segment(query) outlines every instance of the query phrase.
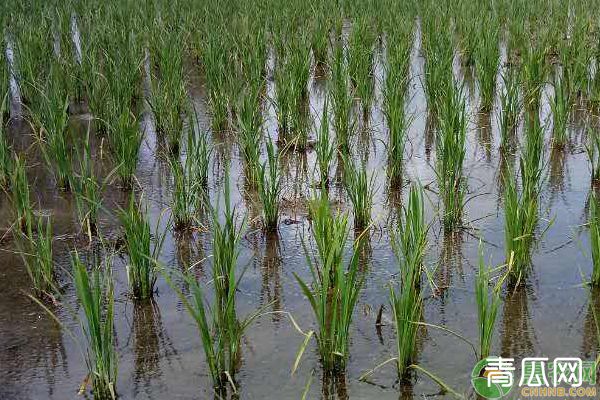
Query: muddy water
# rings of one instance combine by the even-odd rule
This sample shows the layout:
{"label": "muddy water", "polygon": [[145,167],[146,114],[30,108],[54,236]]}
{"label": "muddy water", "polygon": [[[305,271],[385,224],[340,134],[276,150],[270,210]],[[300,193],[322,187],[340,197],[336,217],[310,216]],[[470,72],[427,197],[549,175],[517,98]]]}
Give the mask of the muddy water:
{"label": "muddy water", "polygon": [[[346,376],[335,382],[323,380],[313,342],[294,377],[289,374],[302,338],[281,313],[259,319],[244,336],[243,365],[237,377],[242,399],[299,399],[307,389],[307,398],[404,399],[447,396],[421,374],[409,383],[398,384],[393,366],[383,367],[366,382],[358,382],[360,374],[395,355],[394,333],[389,323],[378,331],[374,325],[379,307],[387,302],[387,284],[399,271],[389,244],[389,233],[405,193],[388,191],[385,177],[387,130],[381,107],[381,81],[384,77],[384,56],[379,53],[376,63],[376,99],[369,122],[356,136],[355,152],[376,175],[377,190],[373,215],[375,222],[360,261],[367,277],[352,328],[351,355]],[[504,294],[491,353],[519,359],[526,356],[570,356],[591,359],[596,355],[595,329],[587,291],[581,287],[581,274],[589,275],[591,265],[585,220],[590,187],[583,129],[590,119],[583,110],[572,120],[570,144],[564,152],[552,154],[545,146],[546,176],[541,203],[541,217],[554,222],[535,250],[533,273],[524,289]],[[504,261],[504,217],[498,180],[499,156],[498,109],[489,114],[479,114],[477,90],[457,61],[455,75],[466,82],[470,120],[465,168],[469,178],[469,198],[464,219],[467,230],[457,235],[445,236],[438,225],[434,170],[435,151],[421,81],[423,61],[415,45],[411,70],[412,80],[407,108],[414,117],[406,150],[406,181],[421,181],[427,188],[427,219],[433,221],[426,259],[438,290],[426,292],[424,322],[443,325],[477,342],[477,320],[473,284],[477,263],[479,236],[485,240],[485,256],[498,265]],[[39,210],[52,213],[55,232],[54,253],[64,293],[64,306],[53,307],[65,328],[73,330],[78,341],[62,330],[25,295],[29,287],[27,275],[9,235],[4,238],[0,275],[0,399],[73,399],[86,373],[78,342],[82,336],[68,309],[77,309],[74,291],[68,279],[69,252],[75,245],[85,254],[97,251],[97,245],[89,245],[78,230],[73,197],[55,190],[51,177],[35,149],[28,148],[32,141],[27,123],[16,121],[11,124],[11,134],[18,150],[29,149],[30,179],[34,186],[32,198]],[[240,269],[247,268],[238,293],[238,312],[241,317],[264,305],[290,312],[304,330],[314,328],[314,318],[292,274],[310,277],[301,242],[310,235],[304,202],[310,193],[316,154],[292,154],[282,159],[285,186],[279,235],[264,235],[252,221],[260,214],[253,196],[244,189],[243,169],[238,149],[231,138],[216,135],[209,191],[214,202],[223,184],[224,160],[232,160],[231,185],[239,212],[248,212],[249,225],[241,246]],[[138,308],[128,297],[124,257],[115,259],[116,302],[115,327],[119,357],[118,391],[122,399],[212,398],[211,384],[197,331],[177,297],[162,278],[158,280],[155,304]],[[468,345],[430,327],[420,333],[417,362],[459,391],[471,395],[469,377],[476,358]],[[146,130],[138,173],[153,225],[170,202],[171,180],[167,164],[156,155],[157,145],[151,115],[144,115],[142,126]],[[210,234],[200,231],[186,236],[167,235],[161,261],[167,266],[180,269],[196,263],[193,272],[203,282],[210,277]],[[202,80],[192,69],[189,92],[199,113],[201,129],[210,126]],[[310,79],[310,107],[317,121],[322,108],[326,82],[321,78]],[[108,211],[124,204],[128,195],[111,186],[104,192],[104,205]],[[106,238],[118,238],[120,230],[115,218],[107,211],[100,224]],[[1,197],[0,216],[3,235],[11,221],[8,199]],[[546,139],[548,143],[551,124],[547,99],[552,89],[546,88],[541,114],[547,124]],[[84,114],[73,117],[73,131],[83,135],[90,118]],[[277,137],[273,108],[265,107],[267,134]],[[341,186],[331,191],[336,201],[351,212],[350,205]],[[268,82],[267,94],[274,95],[273,81]]]}

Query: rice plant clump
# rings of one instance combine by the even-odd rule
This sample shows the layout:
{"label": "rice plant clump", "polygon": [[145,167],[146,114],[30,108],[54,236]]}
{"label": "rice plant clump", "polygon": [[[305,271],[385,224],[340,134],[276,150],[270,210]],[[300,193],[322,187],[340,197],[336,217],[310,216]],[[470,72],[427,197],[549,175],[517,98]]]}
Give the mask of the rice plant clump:
{"label": "rice plant clump", "polygon": [[358,247],[353,245],[353,255],[347,267],[344,261],[344,249],[349,235],[347,215],[333,215],[329,206],[329,201],[325,195],[311,201],[310,208],[312,219],[312,230],[317,249],[317,261],[313,260],[311,255],[307,253],[307,260],[311,269],[312,281],[310,285],[294,273],[303,293],[308,299],[317,321],[318,331],[316,338],[323,369],[329,373],[344,372],[349,355],[350,328],[358,296],[364,280],[358,273]]}
{"label": "rice plant clump", "polygon": [[353,206],[354,216],[354,228],[358,230],[366,228],[371,221],[371,212],[373,204],[373,199],[375,192],[375,175],[374,173],[369,176],[365,165],[361,163],[360,167],[357,167],[351,159],[347,158],[344,161],[344,181],[348,195]]}
{"label": "rice plant clump", "polygon": [[260,315],[260,310],[240,321],[237,316],[236,305],[236,293],[240,278],[236,273],[238,264],[239,248],[245,221],[238,225],[236,221],[237,215],[235,208],[232,208],[229,190],[229,172],[226,170],[226,179],[224,193],[225,210],[221,216],[218,210],[212,210],[213,235],[212,240],[213,251],[212,276],[212,283],[214,287],[214,297],[211,305],[205,298],[205,293],[193,276],[187,275],[185,277],[190,296],[185,295],[173,285],[172,281],[167,277],[168,282],[176,291],[188,312],[192,317],[198,328],[213,385],[217,393],[223,393],[228,383],[235,387],[235,374],[240,364],[242,335],[252,321]]}
{"label": "rice plant clump", "polygon": [[510,149],[514,138],[519,121],[521,106],[519,96],[519,86],[518,75],[514,68],[509,67],[502,73],[502,79],[504,84],[500,96],[501,115],[499,120],[501,139],[501,147],[503,150]]}
{"label": "rice plant clump", "polygon": [[80,319],[81,328],[85,337],[87,348],[85,352],[86,363],[88,370],[88,375],[91,380],[94,399],[102,400],[109,399],[117,399],[116,386],[118,366],[118,359],[114,337],[114,286],[111,272],[110,257],[101,265],[93,266],[92,271],[88,273],[86,266],[79,256],[77,252],[73,252],[72,259],[74,284],[77,296],[83,310],[84,319]]}
{"label": "rice plant clump", "polygon": [[206,197],[205,191],[208,184],[208,175],[211,151],[205,134],[196,132],[195,127],[194,118],[190,117],[187,134],[185,159],[181,161],[173,156],[169,157],[169,162],[173,176],[174,184],[171,209],[173,217],[174,228],[177,230],[187,229],[193,226],[197,221],[198,214],[202,208]]}
{"label": "rice plant clump", "polygon": [[159,223],[157,223],[157,232],[152,238],[150,226],[146,216],[148,210],[136,201],[132,192],[128,207],[119,211],[119,218],[125,230],[125,246],[129,257],[129,261],[127,267],[127,273],[129,286],[134,298],[141,301],[147,300],[153,297],[154,291],[154,285],[157,277],[155,263],[164,242],[165,234],[158,234],[158,229]]}
{"label": "rice plant clump", "polygon": [[591,181],[592,185],[596,185],[600,183],[600,134],[596,131],[588,128],[587,136],[588,140],[588,144],[586,146],[586,150],[591,170]]}
{"label": "rice plant clump", "polygon": [[53,234],[51,221],[49,217],[39,216],[36,219],[35,231],[31,223],[27,227],[27,231],[17,233],[17,245],[30,279],[33,291],[38,298],[51,297],[55,287],[55,274],[52,248]]}
{"label": "rice plant clump", "polygon": [[349,38],[348,49],[348,66],[350,78],[352,83],[356,89],[356,94],[360,98],[362,106],[363,116],[366,119],[370,112],[374,96],[373,70],[374,54],[374,50],[376,37],[373,33],[371,26],[366,18],[359,18],[354,24]]}
{"label": "rice plant clump", "polygon": [[481,106],[483,110],[488,111],[492,108],[495,96],[496,82],[496,76],[500,61],[499,38],[499,28],[495,26],[493,21],[485,20],[480,22],[481,26],[479,30],[479,44],[476,48],[475,55],[475,62],[481,95]]}
{"label": "rice plant clump", "polygon": [[500,301],[501,280],[492,287],[490,287],[491,271],[491,267],[486,266],[483,256],[483,248],[480,242],[479,257],[479,267],[475,282],[475,294],[477,306],[480,351],[479,352],[479,358],[484,359],[488,357],[491,349],[498,309]]}
{"label": "rice plant clump", "polygon": [[351,114],[353,98],[353,92],[349,84],[348,64],[345,56],[343,44],[339,43],[334,44],[329,94],[332,102],[333,117],[333,121],[338,149],[344,154],[349,153],[351,139],[354,128],[354,122]]}
{"label": "rice plant clump", "polygon": [[440,131],[437,140],[437,148],[436,173],[438,181],[439,195],[442,200],[444,209],[442,219],[444,229],[449,231],[459,227],[462,219],[466,182],[463,172],[463,165],[465,157],[465,148],[467,124],[465,102],[461,88],[457,88],[455,83],[449,87],[449,91],[443,97],[438,108],[439,113]]}
{"label": "rice plant clump", "polygon": [[33,223],[33,215],[31,207],[29,185],[26,170],[25,161],[20,157],[15,155],[11,177],[11,201],[14,209],[16,221],[16,225],[20,228],[22,232],[26,233],[30,231]]}
{"label": "rice plant clump", "polygon": [[407,205],[403,210],[399,227],[392,239],[392,245],[399,264],[400,278],[397,288],[391,284],[389,293],[396,334],[397,366],[398,378],[404,379],[415,354],[417,334],[422,313],[421,276],[424,267],[423,260],[427,244],[427,235],[428,227],[425,223],[423,193],[421,186],[412,185],[410,191]]}
{"label": "rice plant clump", "polygon": [[590,201],[590,206],[589,213],[590,213],[588,225],[589,229],[591,253],[592,257],[592,272],[590,280],[590,284],[595,287],[600,286],[600,206],[598,203],[599,200],[595,194],[592,194]]}
{"label": "rice plant clump", "polygon": [[68,127],[69,118],[68,114],[69,98],[60,82],[59,73],[54,65],[51,69],[47,82],[42,87],[36,86],[39,92],[31,108],[35,126],[39,129],[38,136],[44,158],[53,171],[57,184],[62,190],[71,190],[72,163],[70,145],[70,137]]}
{"label": "rice plant clump", "polygon": [[276,151],[273,143],[270,139],[267,143],[267,160],[260,166],[259,195],[263,210],[263,221],[265,229],[269,231],[276,231],[278,225],[279,203],[281,191],[281,178],[279,170],[279,155]]}
{"label": "rice plant clump", "polygon": [[304,34],[296,33],[282,41],[278,46],[277,61],[275,73],[276,107],[278,121],[282,139],[286,141],[293,142],[295,147],[300,151],[306,148],[308,137],[308,81],[310,74],[310,47],[307,39]]}
{"label": "rice plant clump", "polygon": [[317,135],[315,149],[320,178],[319,185],[320,188],[326,190],[329,186],[329,177],[334,155],[335,155],[336,149],[335,145],[330,135],[329,104],[326,97],[324,105],[319,128],[317,131]]}
{"label": "rice plant clump", "polygon": [[181,45],[184,39],[182,34],[174,31],[169,27],[162,27],[156,32],[155,37],[157,41],[155,48],[157,73],[152,81],[153,86],[149,103],[155,117],[157,130],[165,136],[169,153],[178,153],[181,135],[183,130],[183,118],[187,101],[187,96],[183,71],[183,56]]}
{"label": "rice plant clump", "polygon": [[142,132],[140,132],[137,117],[128,110],[124,109],[119,113],[115,114],[116,118],[113,125],[109,126],[109,139],[111,150],[111,154],[116,165],[116,172],[124,189],[128,189],[133,186],[135,173],[136,172],[139,155],[139,151],[143,138]]}
{"label": "rice plant clump", "polygon": [[384,93],[383,111],[387,122],[389,139],[387,144],[388,162],[388,173],[391,187],[402,186],[402,165],[407,132],[410,121],[406,114],[405,107],[405,100],[409,79],[409,68],[412,37],[411,31],[405,32],[397,28],[391,28],[386,40],[387,52],[387,64]]}
{"label": "rice plant clump", "polygon": [[82,228],[90,237],[97,232],[98,215],[101,205],[101,186],[97,179],[94,167],[94,162],[92,156],[90,138],[90,132],[89,127],[83,144],[83,151],[78,150],[77,155],[79,162],[79,169],[78,174],[73,177],[73,190],[75,198],[79,222]]}
{"label": "rice plant clump", "polygon": [[251,187],[257,187],[260,175],[260,145],[262,137],[263,116],[260,101],[260,94],[257,87],[248,87],[245,91],[240,94],[237,117],[238,124],[237,124],[240,137],[240,149],[244,160],[247,184]]}

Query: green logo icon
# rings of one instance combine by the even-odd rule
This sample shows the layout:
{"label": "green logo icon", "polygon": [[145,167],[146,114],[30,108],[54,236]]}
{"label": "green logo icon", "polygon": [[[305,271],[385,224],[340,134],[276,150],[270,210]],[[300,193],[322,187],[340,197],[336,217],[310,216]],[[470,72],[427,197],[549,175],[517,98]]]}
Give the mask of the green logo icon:
{"label": "green logo icon", "polygon": [[512,388],[513,384],[513,379],[512,372],[514,368],[504,369],[502,363],[499,364],[497,357],[489,357],[478,362],[473,369],[471,376],[471,382],[474,389],[477,394],[489,400],[493,400],[500,399],[508,394]]}

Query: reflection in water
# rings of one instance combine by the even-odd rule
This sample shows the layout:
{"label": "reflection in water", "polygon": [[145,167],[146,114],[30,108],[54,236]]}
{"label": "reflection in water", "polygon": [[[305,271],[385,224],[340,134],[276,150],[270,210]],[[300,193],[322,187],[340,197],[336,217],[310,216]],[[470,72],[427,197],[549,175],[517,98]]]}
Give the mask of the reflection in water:
{"label": "reflection in water", "polygon": [[505,298],[503,312],[503,319],[501,329],[501,357],[507,357],[518,358],[527,357],[534,353],[535,341],[535,333],[531,324],[531,319],[528,301],[529,292],[528,294],[529,287],[521,285],[515,289],[508,292]]}
{"label": "reflection in water", "polygon": [[358,269],[364,273],[368,271],[371,262],[372,256],[372,251],[370,231],[368,230],[360,231],[355,229],[355,246],[357,246],[358,260]]}
{"label": "reflection in water", "polygon": [[492,161],[491,145],[492,143],[492,135],[491,112],[481,110],[477,115],[477,139],[480,146],[484,149],[486,162],[489,163]]}
{"label": "reflection in water", "polygon": [[435,282],[438,293],[441,297],[442,316],[444,313],[445,300],[448,290],[453,284],[454,275],[457,271],[461,278],[463,277],[463,256],[462,251],[463,235],[460,230],[455,232],[444,232],[443,241],[438,266],[436,271]]}
{"label": "reflection in water", "polygon": [[435,137],[436,123],[435,116],[431,112],[427,112],[425,127],[425,151],[426,161],[429,163],[431,160],[431,150],[434,143]]}
{"label": "reflection in water", "polygon": [[565,194],[565,176],[567,153],[565,149],[553,148],[550,155],[550,166],[549,179],[551,196],[550,197],[550,206],[553,205],[557,195]]}
{"label": "reflection in water", "polygon": [[600,329],[597,325],[595,318],[598,318],[598,323],[600,323],[600,292],[597,288],[590,291],[587,308],[587,312],[584,319],[582,338],[581,351],[583,359],[590,359],[597,356],[600,336]]}
{"label": "reflection in water", "polygon": [[322,400],[348,400],[349,398],[347,387],[346,377],[345,373],[331,374],[323,372],[322,381]]}
{"label": "reflection in water", "polygon": [[[279,237],[277,233],[269,233],[266,237],[265,249],[262,264],[262,282],[260,298],[260,302],[261,306],[272,303],[272,311],[282,311],[282,295],[281,272],[282,261]],[[273,323],[278,323],[282,317],[280,313],[273,313],[272,317]]]}

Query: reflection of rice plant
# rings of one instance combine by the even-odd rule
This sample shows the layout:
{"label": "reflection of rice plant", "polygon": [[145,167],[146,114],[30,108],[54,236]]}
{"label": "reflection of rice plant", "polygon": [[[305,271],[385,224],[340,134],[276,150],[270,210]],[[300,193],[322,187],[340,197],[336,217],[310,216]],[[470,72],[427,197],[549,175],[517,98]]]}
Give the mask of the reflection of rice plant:
{"label": "reflection of rice plant", "polygon": [[84,319],[80,320],[81,328],[84,333],[87,346],[85,354],[89,377],[91,380],[94,399],[116,399],[116,387],[118,358],[114,341],[114,286],[112,280],[111,267],[110,263],[111,257],[104,261],[105,265],[95,265],[90,273],[75,251],[72,257],[74,286],[84,313]]}
{"label": "reflection of rice plant", "polygon": [[127,273],[129,285],[134,297],[139,300],[146,300],[151,298],[154,293],[154,286],[156,279],[155,261],[158,257],[163,244],[166,233],[158,234],[159,223],[157,223],[156,234],[152,237],[149,223],[146,216],[147,210],[135,201],[134,193],[132,193],[129,203],[126,209],[119,210],[119,217],[125,231],[125,244],[129,257],[129,262],[127,266]]}
{"label": "reflection of rice plant", "polygon": [[275,231],[278,225],[279,203],[279,199],[281,191],[281,179],[278,166],[279,156],[271,140],[267,141],[267,161],[260,166],[259,195],[262,204],[263,212],[263,220],[265,228],[270,231]]}
{"label": "reflection of rice plant", "polygon": [[554,95],[550,103],[553,119],[553,130],[552,143],[555,147],[560,148],[564,147],[568,140],[567,133],[567,126],[568,118],[571,106],[571,100],[568,88],[564,77],[560,78],[557,77],[554,83]]}
{"label": "reflection of rice plant", "polygon": [[475,292],[478,315],[479,341],[480,346],[479,359],[486,359],[490,354],[498,308],[500,303],[501,280],[490,289],[491,268],[486,265],[483,258],[483,248],[480,242],[479,259],[479,267],[475,282]]}
{"label": "reflection of rice plant", "polygon": [[26,231],[17,233],[17,245],[22,258],[31,281],[32,287],[37,297],[51,296],[54,288],[54,266],[52,256],[52,245],[53,237],[51,221],[49,217],[39,216],[37,220],[36,230],[29,224]]}
{"label": "reflection of rice plant", "polygon": [[354,225],[355,229],[363,229],[367,227],[371,220],[371,213],[375,191],[374,185],[375,183],[375,173],[369,176],[364,163],[358,168],[349,157],[344,160],[344,180],[348,195],[353,206],[354,216]]}
{"label": "reflection of rice plant", "polygon": [[462,170],[465,156],[465,147],[467,123],[464,97],[461,89],[457,88],[455,82],[443,97],[438,107],[440,126],[440,133],[437,139],[437,151],[436,174],[438,179],[439,195],[443,201],[444,211],[442,219],[445,230],[451,230],[460,226],[463,210],[466,185]]}
{"label": "reflection of rice plant", "polygon": [[592,194],[590,201],[590,213],[588,225],[589,227],[590,243],[593,266],[590,282],[592,286],[600,286],[600,206],[598,203],[599,200],[595,194]]}
{"label": "reflection of rice plant", "polygon": [[424,208],[422,187],[411,186],[407,206],[403,211],[399,227],[392,239],[392,245],[399,263],[400,275],[399,288],[390,287],[390,299],[396,332],[397,362],[398,377],[403,379],[414,358],[418,326],[422,314],[421,275],[423,268],[423,259],[427,242],[427,226],[424,219]]}
{"label": "reflection of rice plant", "polygon": [[322,196],[311,201],[310,206],[312,221],[312,229],[317,249],[318,263],[314,262],[307,252],[307,256],[313,280],[310,286],[296,274],[294,274],[304,294],[308,299],[316,318],[319,331],[316,338],[323,367],[327,372],[344,372],[349,354],[350,327],[354,311],[363,280],[358,274],[358,259],[357,246],[354,246],[353,254],[347,268],[343,259],[345,246],[349,233],[347,225],[347,215],[332,215],[327,197]]}
{"label": "reflection of rice plant", "polygon": [[7,131],[5,127],[4,116],[8,102],[8,92],[4,96],[0,108],[0,187],[7,189],[9,188],[11,172],[12,170],[12,152],[7,140]]}

